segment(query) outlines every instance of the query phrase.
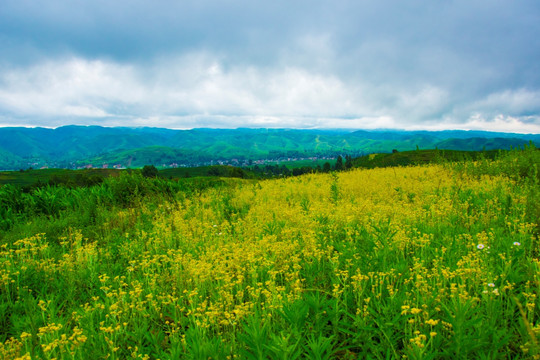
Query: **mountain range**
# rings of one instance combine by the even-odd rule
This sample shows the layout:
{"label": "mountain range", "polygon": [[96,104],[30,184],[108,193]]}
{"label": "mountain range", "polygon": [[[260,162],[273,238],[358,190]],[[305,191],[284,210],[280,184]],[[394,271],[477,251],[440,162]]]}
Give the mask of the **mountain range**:
{"label": "mountain range", "polygon": [[356,156],[373,153],[422,149],[475,150],[508,149],[523,146],[532,141],[536,146],[540,145],[540,134],[522,134],[479,131],[414,131],[380,130],[376,131],[271,129],[206,129],[178,130],[144,127],[138,128],[87,126],[64,126],[55,129],[8,127],[0,128],[0,169],[9,170],[43,167],[73,168],[87,166],[100,167],[104,166],[139,167],[148,164],[159,166],[192,166],[217,162],[244,162],[265,159],[314,157],[334,157],[346,154]]}

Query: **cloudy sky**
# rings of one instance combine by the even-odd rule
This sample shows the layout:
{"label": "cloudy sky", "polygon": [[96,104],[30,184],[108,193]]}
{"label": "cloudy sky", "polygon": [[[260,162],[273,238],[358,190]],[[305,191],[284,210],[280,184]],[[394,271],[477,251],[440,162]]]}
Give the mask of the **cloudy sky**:
{"label": "cloudy sky", "polygon": [[235,128],[241,127],[319,128],[476,129],[540,134],[540,2],[536,0],[332,0],[328,1],[186,0],[3,0],[0,9],[0,126],[36,126],[55,127],[68,124],[115,126],[151,126],[183,129],[197,127]]}

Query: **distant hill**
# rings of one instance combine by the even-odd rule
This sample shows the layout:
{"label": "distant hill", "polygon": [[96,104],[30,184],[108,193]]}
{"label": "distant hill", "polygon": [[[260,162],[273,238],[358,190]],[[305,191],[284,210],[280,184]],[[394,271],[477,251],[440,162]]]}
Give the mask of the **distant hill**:
{"label": "distant hill", "polygon": [[23,159],[14,154],[2,149],[0,149],[0,170],[3,169],[13,169],[23,162]]}
{"label": "distant hill", "polygon": [[80,166],[85,165],[92,165],[96,167],[102,166],[103,164],[120,165],[123,167],[141,167],[145,165],[151,164],[159,166],[173,164],[179,161],[193,163],[201,163],[213,160],[211,154],[201,151],[186,150],[160,146],[149,146],[130,150],[122,150],[109,152],[105,154],[77,161],[74,163]]}
{"label": "distant hill", "polygon": [[531,141],[540,147],[540,135],[530,135],[472,131],[377,131],[262,129],[206,129],[176,130],[156,128],[132,128],[120,127],[110,128],[95,126],[66,126],[55,129],[35,128],[0,128],[0,169],[11,170],[45,167],[73,168],[91,165],[95,167],[107,166],[136,167],[151,164],[158,166],[176,164],[183,166],[207,165],[214,161],[242,161],[265,159],[282,159],[308,157],[335,157],[340,154],[359,156],[372,153],[389,153],[394,149],[401,151],[420,149],[480,150],[503,149],[522,146]]}
{"label": "distant hill", "polygon": [[455,138],[443,140],[438,143],[437,147],[441,149],[456,150],[476,151],[480,149],[490,150],[515,148],[523,146],[525,141],[519,138],[503,138],[499,137],[495,138],[486,138],[475,137],[471,138]]}

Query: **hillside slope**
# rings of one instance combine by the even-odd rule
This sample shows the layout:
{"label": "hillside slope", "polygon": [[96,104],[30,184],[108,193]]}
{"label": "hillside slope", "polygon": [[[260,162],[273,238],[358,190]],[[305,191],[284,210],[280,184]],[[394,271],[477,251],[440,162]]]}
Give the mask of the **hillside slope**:
{"label": "hillside slope", "polygon": [[[205,160],[260,159],[294,158],[312,156],[336,156],[341,154],[358,155],[373,153],[432,148],[460,150],[505,149],[522,146],[532,141],[540,147],[540,135],[505,134],[484,132],[446,131],[437,132],[317,130],[267,129],[208,129],[176,130],[153,128],[107,128],[96,126],[66,126],[55,129],[33,128],[0,128],[0,169],[14,169],[43,166],[72,168],[77,166],[90,164],[96,166],[113,163],[125,166],[137,166],[148,164],[181,163],[189,166]],[[134,158],[146,160],[133,163]]]}

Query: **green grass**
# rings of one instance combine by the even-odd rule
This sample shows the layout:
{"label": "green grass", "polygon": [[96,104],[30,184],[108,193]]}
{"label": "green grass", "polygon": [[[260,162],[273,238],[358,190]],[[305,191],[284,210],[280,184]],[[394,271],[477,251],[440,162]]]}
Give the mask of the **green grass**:
{"label": "green grass", "polygon": [[189,167],[167,168],[159,170],[159,176],[165,178],[176,178],[199,177],[212,176],[231,177],[251,178],[255,176],[249,170],[237,167],[222,165],[213,165],[211,166]]}
{"label": "green grass", "polygon": [[[86,186],[90,184],[98,183],[111,176],[116,177],[125,172],[138,172],[140,169],[100,169],[93,168],[89,169],[78,170],[58,169],[36,169],[20,171],[8,171],[0,172],[0,185],[4,185],[9,184],[20,187],[42,186],[48,184],[67,184],[71,186]],[[216,165],[212,166],[169,168],[159,170],[158,176],[165,179],[177,179],[193,177],[238,177],[251,178],[255,176],[249,170],[236,167]]]}
{"label": "green grass", "polygon": [[452,162],[483,159],[493,159],[504,153],[498,150],[480,151],[437,150],[435,149],[421,150],[373,154],[353,159],[353,165],[356,167],[367,168],[386,167],[399,166],[418,165],[431,163]]}
{"label": "green grass", "polygon": [[10,184],[18,186],[29,186],[39,182],[45,184],[54,179],[70,180],[74,180],[79,177],[92,177],[96,176],[102,178],[110,176],[117,176],[121,170],[111,169],[89,169],[79,170],[57,169],[30,169],[32,170],[16,171],[8,171],[0,172],[0,184]]}
{"label": "green grass", "polygon": [[17,186],[0,186],[0,358],[115,359],[137,358],[166,359],[339,359],[530,359],[540,355],[540,284],[539,248],[540,180],[538,176],[540,153],[532,148],[505,154],[494,160],[483,159],[407,167],[363,169],[270,180],[200,177],[174,179],[142,177],[138,172],[126,172],[89,187],[48,186],[24,192]]}
{"label": "green grass", "polygon": [[285,165],[287,168],[292,169],[306,167],[311,167],[315,169],[318,166],[323,167],[324,163],[328,162],[332,166],[334,166],[336,161],[335,159],[328,159],[326,160],[309,160],[287,161],[281,161],[280,160],[279,165]]}

